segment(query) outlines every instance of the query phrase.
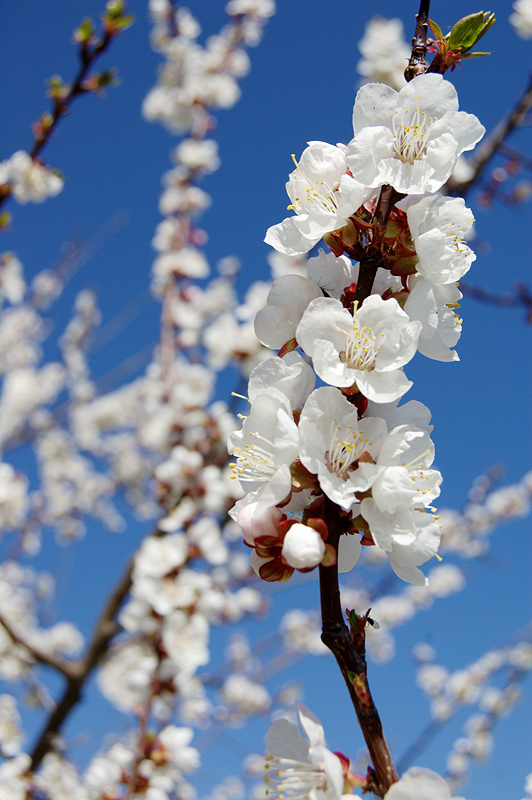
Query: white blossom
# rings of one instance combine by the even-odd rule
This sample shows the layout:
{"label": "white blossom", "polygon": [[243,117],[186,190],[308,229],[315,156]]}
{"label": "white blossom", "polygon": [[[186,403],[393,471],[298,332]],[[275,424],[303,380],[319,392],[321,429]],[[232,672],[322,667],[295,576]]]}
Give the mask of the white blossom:
{"label": "white blossom", "polygon": [[393,298],[385,301],[377,295],[371,295],[364,302],[361,308],[354,309],[352,314],[339,301],[332,298],[318,298],[310,303],[296,330],[296,338],[305,352],[312,357],[315,371],[325,382],[338,387],[350,387],[356,385],[365,396],[374,401],[387,403],[399,399],[412,385],[401,369],[415,355],[421,325],[418,321],[412,321]]}
{"label": "white blossom", "polygon": [[408,222],[418,257],[417,271],[422,277],[435,283],[447,284],[455,282],[466,274],[476,257],[464,241],[474,222],[473,214],[466,207],[462,198],[436,197],[427,196],[422,198],[419,202],[409,206],[407,212]]}
{"label": "white blossom", "polygon": [[460,154],[473,148],[482,136],[485,130],[474,115],[459,110],[456,89],[440,75],[426,73],[416,77],[398,92],[382,84],[374,83],[363,86],[357,94],[353,112],[354,139],[348,145],[346,161],[355,179],[368,186],[375,188],[383,184],[390,184],[399,192],[407,194],[420,194],[437,191],[449,177]]}
{"label": "white blossom", "polygon": [[[322,491],[335,503],[348,511],[357,502],[356,493],[368,491],[377,476],[378,470],[374,462],[386,433],[386,423],[380,418],[365,418],[358,420],[357,410],[333,387],[324,387],[315,390],[309,397],[301,415],[299,428],[300,440],[300,458],[305,467],[312,473],[317,474]],[[366,455],[370,456],[368,463]]]}
{"label": "white blossom", "polygon": [[296,170],[291,173],[286,187],[295,216],[286,218],[283,222],[268,229],[265,242],[281,252],[290,255],[295,255],[307,252],[328,232],[344,226],[349,216],[354,213],[369,195],[367,188],[347,174],[346,160],[343,151],[338,147],[322,142],[309,142],[309,146],[304,151],[299,162],[296,162]]}
{"label": "white blossom", "polygon": [[420,322],[422,326],[417,345],[419,352],[429,358],[445,362],[455,361],[459,360],[458,354],[453,348],[457,343],[460,337],[462,328],[462,320],[458,312],[459,302],[463,296],[455,283],[442,284],[423,279],[420,275],[412,275],[409,280],[410,291],[404,306],[404,310],[412,320]]}
{"label": "white blossom", "polygon": [[279,349],[287,342],[294,338],[297,327],[310,302],[316,298],[323,297],[323,293],[318,285],[313,281],[298,275],[285,275],[275,280],[268,295],[266,307],[259,311],[255,319],[255,332],[258,339],[265,345],[273,349]]}
{"label": "white blossom", "polygon": [[254,369],[250,376],[248,386],[249,399],[252,404],[260,394],[267,393],[273,388],[282,392],[288,399],[292,408],[297,409],[301,408],[315,386],[315,375],[309,364],[296,352],[291,352],[282,358],[272,357],[264,361]]}
{"label": "white blossom", "polygon": [[0,753],[5,757],[12,757],[17,756],[20,752],[24,737],[21,727],[21,720],[16,701],[14,697],[3,693],[0,697]]}
{"label": "white blossom", "polygon": [[298,569],[315,567],[321,563],[325,550],[325,543],[317,531],[303,524],[297,523],[289,529],[284,538],[282,552],[284,557],[289,565]]}
{"label": "white blossom", "polygon": [[232,434],[229,440],[229,452],[237,457],[235,473],[247,494],[245,499],[237,503],[230,514],[235,518],[242,504],[259,501],[267,506],[275,505],[286,498],[291,488],[290,464],[298,457],[298,430],[293,418],[292,411],[288,398],[278,390],[272,388],[268,394],[259,394],[252,403],[249,415],[244,420],[242,430]]}
{"label": "white blossom", "polygon": [[[346,288],[358,280],[358,266],[345,256],[336,257],[332,252],[326,252],[320,248],[317,256],[309,258],[307,262],[307,268],[308,278],[315,282],[328,296],[340,300]],[[316,293],[316,297],[321,296]]]}
{"label": "white blossom", "polygon": [[271,705],[272,699],[265,687],[251,680],[244,675],[238,674],[233,674],[225,681],[221,691],[222,699],[228,704],[230,708],[244,712],[246,714],[265,713]]}

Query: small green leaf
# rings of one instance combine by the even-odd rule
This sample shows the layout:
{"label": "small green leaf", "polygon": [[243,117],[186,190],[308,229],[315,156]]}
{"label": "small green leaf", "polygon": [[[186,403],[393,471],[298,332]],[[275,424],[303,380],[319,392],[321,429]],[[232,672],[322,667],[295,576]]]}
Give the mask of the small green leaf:
{"label": "small green leaf", "polygon": [[448,36],[448,49],[452,50],[456,50],[460,48],[464,51],[468,50],[476,44],[479,40],[495,22],[495,16],[489,12],[479,12],[460,19],[454,26]]}
{"label": "small green leaf", "polygon": [[120,30],[124,30],[131,26],[135,21],[135,16],[130,15],[128,16],[124,16],[117,20],[116,25]]}
{"label": "small green leaf", "polygon": [[441,41],[443,40],[443,34],[441,29],[433,20],[429,19],[428,21],[431,29],[435,36],[436,40]]}
{"label": "small green leaf", "polygon": [[490,52],[477,52],[473,53],[469,52],[462,55],[462,59],[475,58],[492,55],[491,54]]}

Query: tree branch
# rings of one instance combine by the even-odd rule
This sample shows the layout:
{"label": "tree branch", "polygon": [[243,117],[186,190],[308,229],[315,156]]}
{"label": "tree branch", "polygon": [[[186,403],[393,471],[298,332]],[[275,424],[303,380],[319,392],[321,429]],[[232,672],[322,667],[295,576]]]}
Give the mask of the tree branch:
{"label": "tree branch", "polygon": [[[364,651],[364,643],[356,645],[344,620],[341,605],[338,578],[338,563],[328,567],[320,566],[320,596],[322,620],[322,640],[335,657],[349,692],[374,767],[369,788],[379,797],[383,797],[392,784],[398,781],[398,776],[383,730],[379,715],[370,691],[366,675],[367,669]],[[324,518],[329,532],[328,543],[332,544],[337,552],[340,535],[340,509],[324,494]]]}
{"label": "tree branch", "polygon": [[119,626],[115,619],[117,613],[131,586],[131,579],[134,561],[132,558],[122,577],[109,598],[94,632],[90,646],[83,660],[78,663],[75,672],[71,666],[71,674],[67,676],[67,685],[62,697],[49,717],[31,755],[33,771],[37,769],[45,755],[52,746],[55,738],[58,734],[64,721],[73,707],[77,704],[81,697],[83,686],[107,648],[110,641],[119,630]]}
{"label": "tree branch", "polygon": [[0,623],[4,628],[12,640],[14,644],[19,645],[28,650],[37,662],[51,667],[62,674],[69,680],[76,675],[76,664],[65,660],[47,653],[24,639],[25,638],[15,631],[2,615],[0,615]]}
{"label": "tree branch", "polygon": [[407,82],[410,82],[413,78],[426,72],[428,68],[426,59],[427,43],[428,20],[430,9],[430,0],[421,0],[418,14],[416,16],[416,27],[414,36],[412,40],[412,49],[410,58],[404,74]]}

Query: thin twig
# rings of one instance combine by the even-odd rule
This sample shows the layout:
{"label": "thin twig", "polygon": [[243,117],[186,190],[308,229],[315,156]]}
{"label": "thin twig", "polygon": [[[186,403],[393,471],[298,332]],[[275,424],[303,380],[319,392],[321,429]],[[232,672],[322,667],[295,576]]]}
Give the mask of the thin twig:
{"label": "thin twig", "polygon": [[134,762],[131,774],[127,782],[125,795],[122,800],[129,800],[137,792],[140,775],[140,766],[142,762],[146,757],[146,747],[148,732],[148,724],[154,699],[160,690],[160,676],[162,657],[158,652],[158,662],[151,680],[150,690],[139,715],[139,733],[137,742]]}
{"label": "thin twig", "polygon": [[[44,126],[37,124],[37,130],[35,134],[32,148],[29,154],[34,161],[48,142],[60,119],[68,113],[74,98],[90,91],[83,86],[86,75],[91,67],[101,54],[106,51],[110,43],[115,37],[115,32],[108,28],[101,39],[91,49],[86,45],[80,44],[79,56],[81,64],[73,83],[64,97],[54,97],[53,109],[50,115],[50,121]],[[9,183],[0,194],[0,208],[11,194]]]}
{"label": "thin twig", "polygon": [[30,153],[31,158],[35,159],[46,145],[60,118],[68,113],[71,104],[75,97],[85,93],[87,91],[83,86],[83,82],[90,68],[95,61],[108,47],[113,37],[110,31],[106,30],[102,39],[91,50],[81,47],[80,52],[81,65],[73,84],[64,98],[55,100],[54,105],[51,122],[41,136],[36,135],[33,147]]}
{"label": "thin twig", "polygon": [[32,644],[17,632],[7,621],[3,615],[0,615],[0,625],[2,625],[12,640],[14,644],[21,646],[27,650],[38,663],[51,667],[60,673],[69,680],[76,676],[76,664],[73,662],[69,662],[59,657],[49,654]]}
{"label": "thin twig", "polygon": [[525,284],[521,283],[517,284],[513,294],[498,294],[492,293],[482,287],[472,285],[468,283],[460,282],[460,289],[464,295],[475,299],[490,305],[494,305],[500,308],[521,307],[525,308],[528,322],[532,322],[532,292]]}
{"label": "thin twig", "polygon": [[473,169],[472,176],[466,181],[458,183],[449,181],[446,188],[448,195],[465,197],[468,192],[480,179],[493,156],[498,152],[508,135],[517,127],[522,124],[528,113],[532,108],[532,77],[526,89],[512,110],[505,119],[501,120],[484,142],[477,150],[476,154],[470,162]]}

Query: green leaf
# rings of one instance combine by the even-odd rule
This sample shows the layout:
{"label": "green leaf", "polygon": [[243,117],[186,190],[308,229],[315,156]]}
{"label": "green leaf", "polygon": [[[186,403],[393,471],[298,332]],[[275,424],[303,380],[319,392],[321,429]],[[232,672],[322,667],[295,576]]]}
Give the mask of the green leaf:
{"label": "green leaf", "polygon": [[116,20],[114,20],[115,27],[120,30],[124,30],[131,26],[135,22],[135,18],[132,14],[128,16],[123,16]]}
{"label": "green leaf", "polygon": [[436,40],[441,41],[443,40],[443,34],[441,29],[433,20],[429,19],[428,21],[431,29],[434,34],[436,38]]}
{"label": "green leaf", "polygon": [[464,51],[468,50],[476,44],[495,22],[495,16],[489,12],[479,12],[460,19],[454,26],[448,36],[447,43],[448,49],[452,50],[456,50],[460,48]]}

